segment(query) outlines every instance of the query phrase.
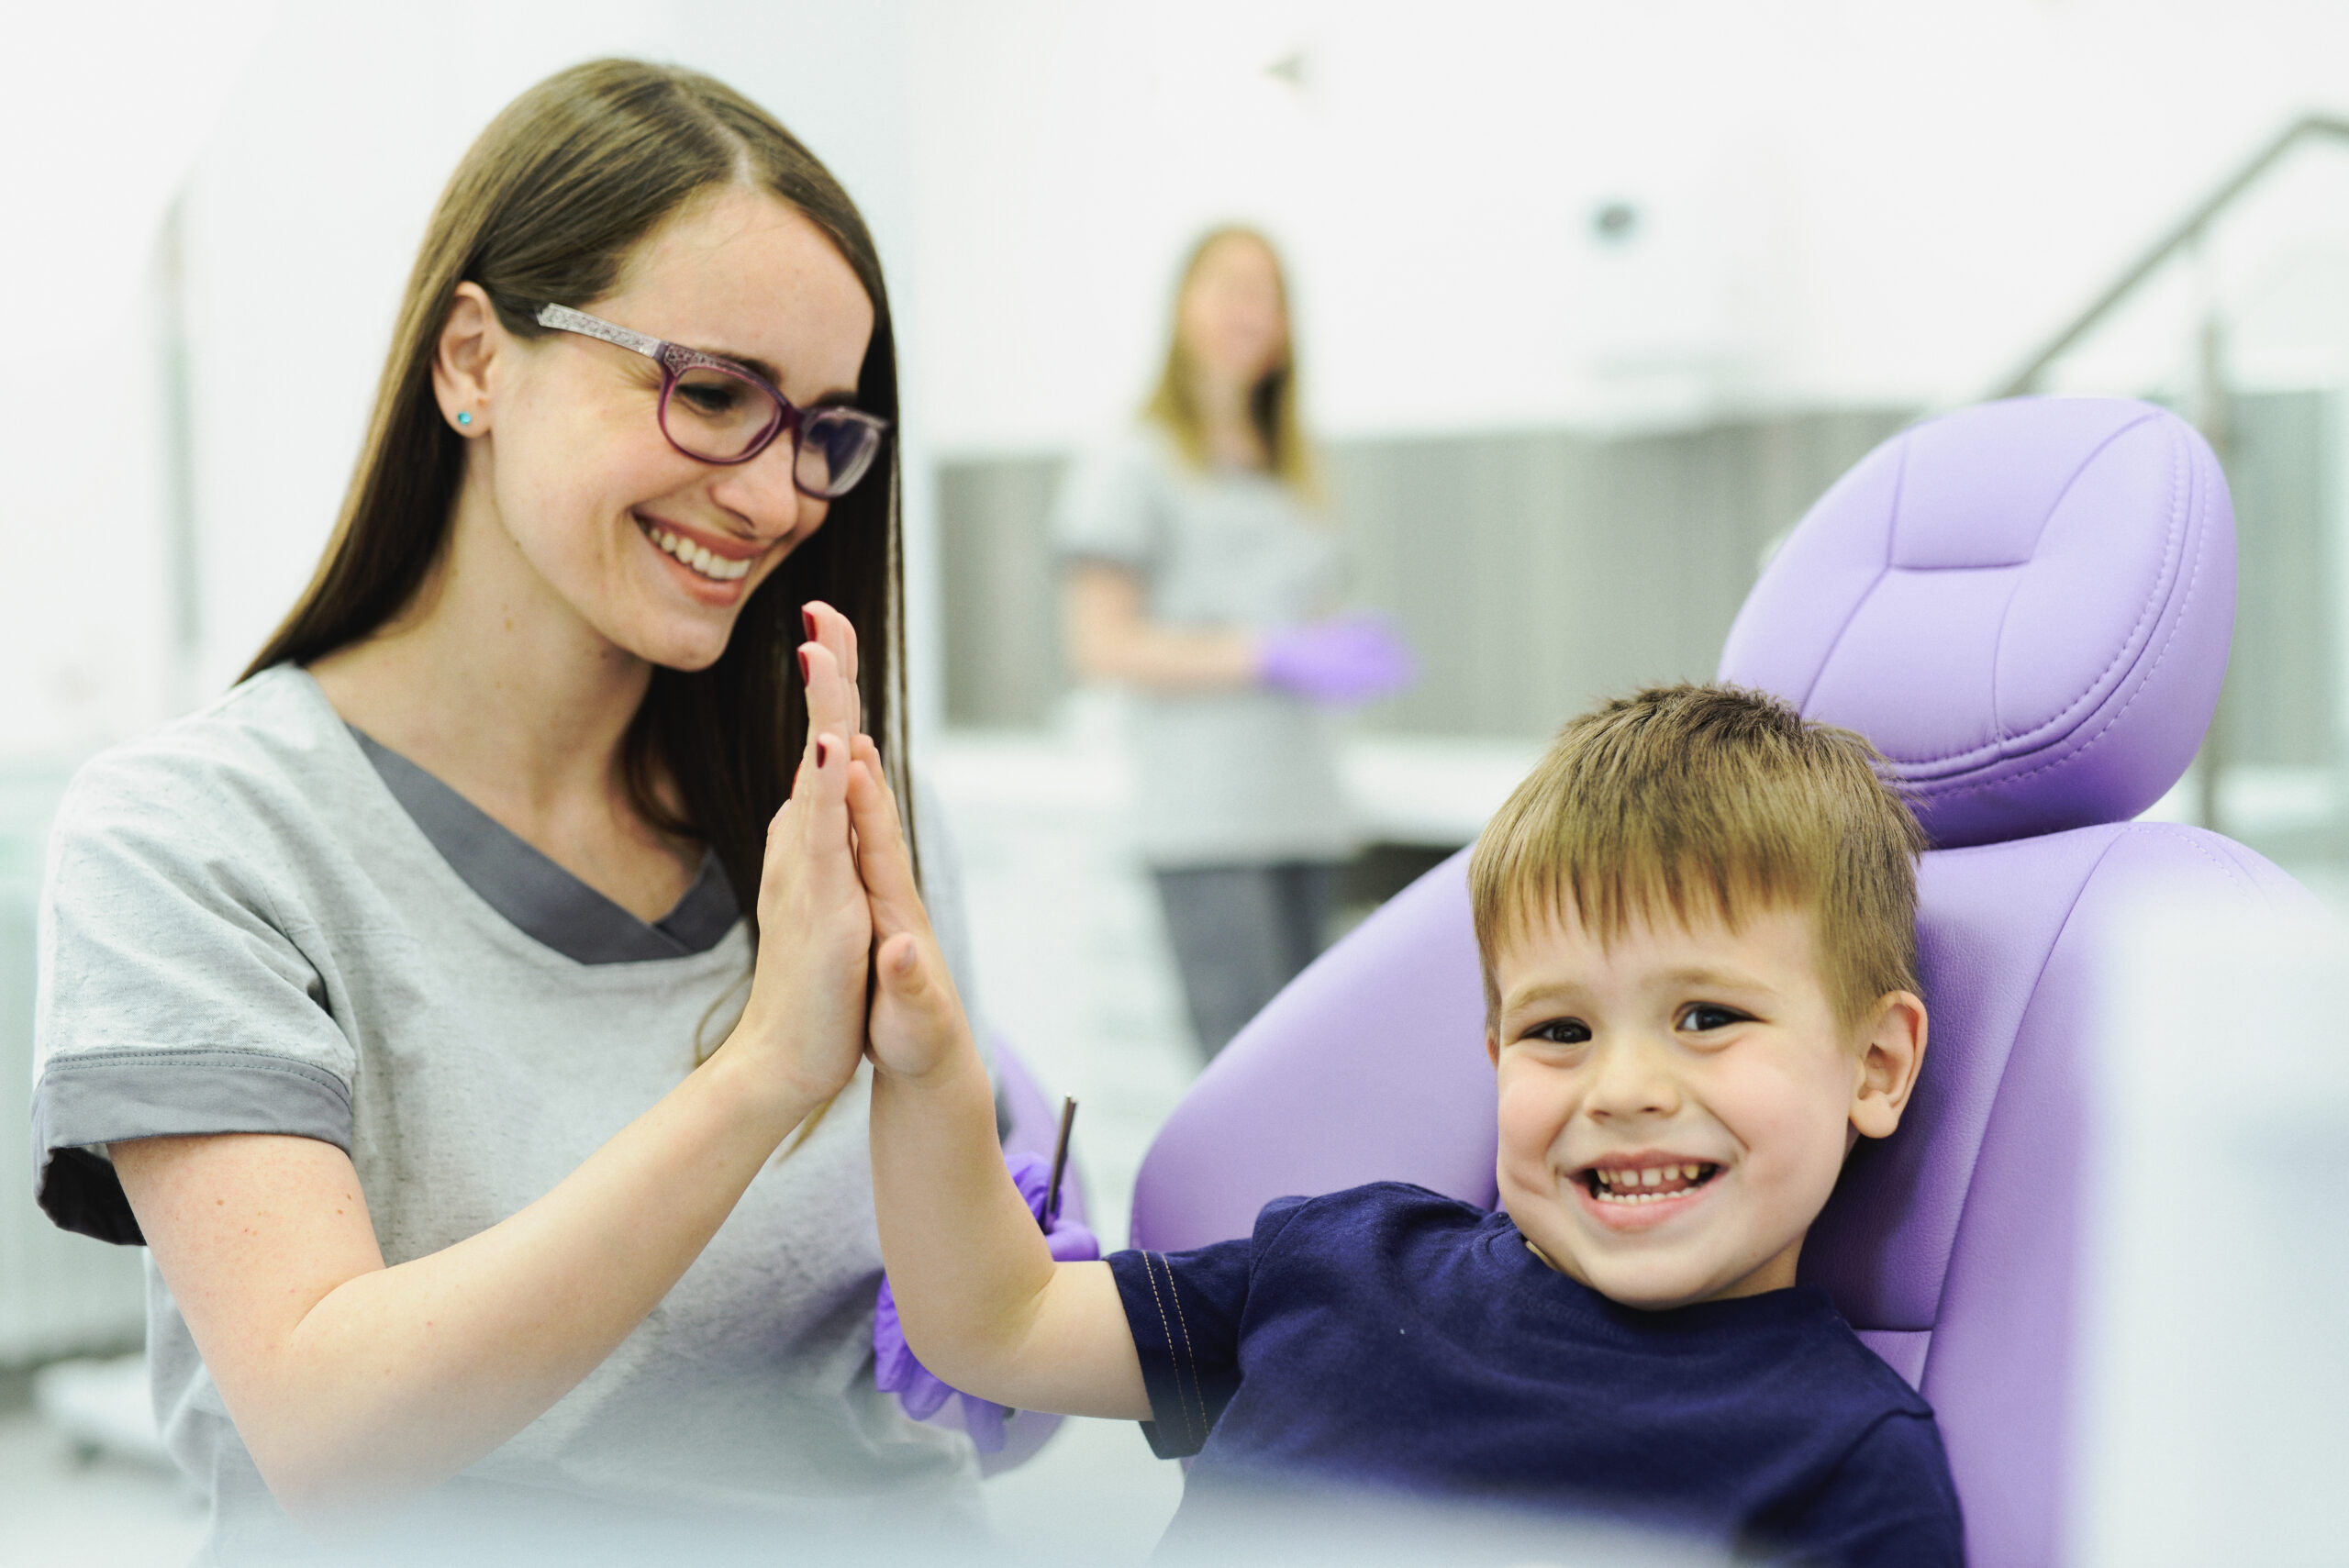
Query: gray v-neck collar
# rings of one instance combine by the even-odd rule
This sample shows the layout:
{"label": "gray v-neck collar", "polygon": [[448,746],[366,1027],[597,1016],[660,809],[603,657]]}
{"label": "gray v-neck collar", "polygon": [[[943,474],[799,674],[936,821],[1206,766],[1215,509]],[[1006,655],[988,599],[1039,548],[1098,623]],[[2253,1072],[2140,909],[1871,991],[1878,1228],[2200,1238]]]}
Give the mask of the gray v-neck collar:
{"label": "gray v-neck collar", "polygon": [[540,943],[584,965],[680,958],[707,951],[722,940],[740,917],[739,904],[714,851],[706,853],[697,879],[668,914],[650,925],[594,889],[424,769],[355,728],[347,726],[389,792],[455,873],[499,915]]}

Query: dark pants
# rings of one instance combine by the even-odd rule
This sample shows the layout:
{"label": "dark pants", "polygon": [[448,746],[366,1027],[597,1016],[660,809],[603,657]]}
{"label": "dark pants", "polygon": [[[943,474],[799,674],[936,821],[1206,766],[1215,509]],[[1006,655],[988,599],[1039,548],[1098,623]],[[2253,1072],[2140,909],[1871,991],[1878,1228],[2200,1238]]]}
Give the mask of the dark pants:
{"label": "dark pants", "polygon": [[1300,862],[1153,871],[1193,1028],[1206,1056],[1211,1059],[1282,988],[1319,953],[1334,891],[1337,867],[1330,862]]}

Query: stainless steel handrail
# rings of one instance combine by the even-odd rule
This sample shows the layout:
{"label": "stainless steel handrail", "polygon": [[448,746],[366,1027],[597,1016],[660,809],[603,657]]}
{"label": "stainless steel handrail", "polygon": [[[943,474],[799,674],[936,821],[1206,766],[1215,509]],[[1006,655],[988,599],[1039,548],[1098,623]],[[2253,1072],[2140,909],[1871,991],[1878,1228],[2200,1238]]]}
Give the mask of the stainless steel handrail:
{"label": "stainless steel handrail", "polygon": [[2047,369],[2117,307],[2150,275],[2182,249],[2193,243],[2238,198],[2297,144],[2312,138],[2349,141],[2349,121],[2313,114],[2287,126],[2127,269],[2068,326],[2059,332],[1988,395],[1996,399],[2032,394]]}

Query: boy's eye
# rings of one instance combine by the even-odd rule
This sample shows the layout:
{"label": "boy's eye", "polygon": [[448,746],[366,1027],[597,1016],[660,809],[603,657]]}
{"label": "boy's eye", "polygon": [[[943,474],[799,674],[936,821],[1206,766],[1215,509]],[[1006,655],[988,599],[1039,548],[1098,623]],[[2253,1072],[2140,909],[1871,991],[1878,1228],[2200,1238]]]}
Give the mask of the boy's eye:
{"label": "boy's eye", "polygon": [[1588,1028],[1578,1019],[1564,1018],[1546,1021],[1536,1025],[1526,1030],[1521,1038],[1567,1045],[1587,1042],[1591,1037]]}
{"label": "boy's eye", "polygon": [[1682,1013],[1678,1026],[1683,1032],[1704,1032],[1725,1028],[1745,1019],[1747,1015],[1721,1006],[1707,1004],[1693,1004]]}

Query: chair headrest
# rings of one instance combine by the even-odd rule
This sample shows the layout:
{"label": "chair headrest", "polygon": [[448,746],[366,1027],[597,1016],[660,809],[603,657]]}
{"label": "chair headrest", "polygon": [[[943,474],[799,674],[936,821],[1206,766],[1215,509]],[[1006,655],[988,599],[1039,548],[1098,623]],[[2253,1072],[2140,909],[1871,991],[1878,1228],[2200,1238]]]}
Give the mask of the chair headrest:
{"label": "chair headrest", "polygon": [[1808,715],[1862,732],[1889,759],[1936,848],[2022,838],[2135,817],[2183,775],[2210,719],[2225,670],[2235,600],[2233,513],[2212,451],[2185,421],[2154,406],[2130,400],[2026,398],[1972,406],[1912,428],[1881,445],[1824,495],[1793,531],[1745,602],[1723,649],[1720,679],[1783,695]]}

